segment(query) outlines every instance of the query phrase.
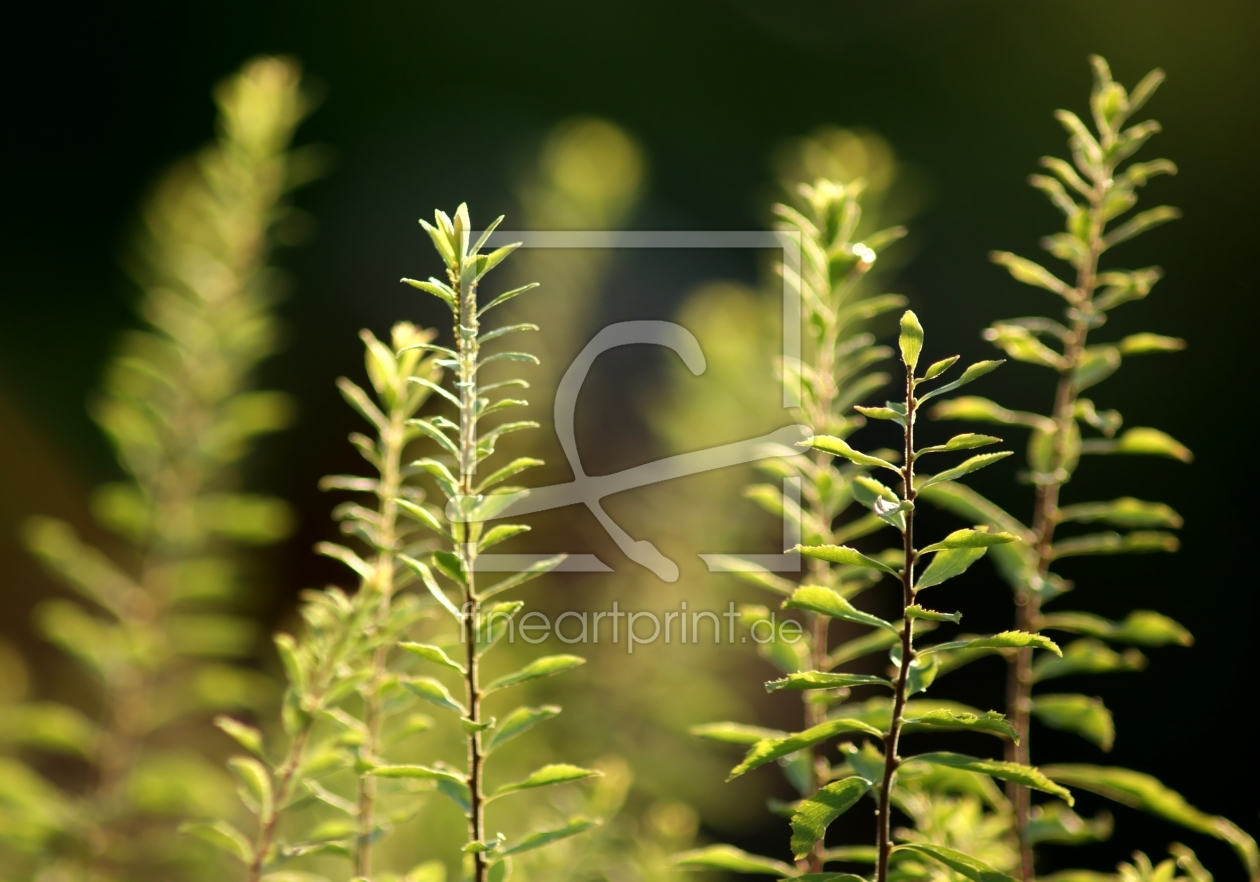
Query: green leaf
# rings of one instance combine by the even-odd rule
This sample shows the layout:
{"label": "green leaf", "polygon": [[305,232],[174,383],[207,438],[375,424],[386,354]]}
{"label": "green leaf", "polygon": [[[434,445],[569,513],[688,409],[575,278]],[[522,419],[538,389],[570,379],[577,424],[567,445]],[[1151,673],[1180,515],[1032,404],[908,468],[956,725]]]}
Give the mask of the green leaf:
{"label": "green leaf", "polygon": [[820,450],[827,453],[845,458],[857,464],[875,467],[884,467],[900,475],[900,469],[892,463],[886,460],[857,451],[848,445],[843,439],[826,435],[816,435],[807,441],[800,442],[798,446]]}
{"label": "green leaf", "polygon": [[602,776],[602,772],[561,763],[543,766],[532,773],[524,780],[498,787],[489,798],[493,799],[506,794],[523,790],[567,783],[588,778]]}
{"label": "green leaf", "polygon": [[1123,622],[1117,623],[1089,613],[1064,611],[1051,613],[1044,616],[1042,622],[1042,630],[1059,630],[1117,642],[1148,646],[1159,646],[1173,644],[1188,646],[1194,644],[1193,636],[1179,623],[1154,611],[1136,610],[1128,615]]}
{"label": "green leaf", "polygon": [[1104,751],[1110,751],[1114,740],[1115,731],[1113,717],[1100,698],[1076,694],[1043,694],[1032,698],[1032,713],[1043,723],[1052,728],[1076,733],[1097,745]]}
{"label": "green leaf", "polygon": [[439,603],[448,612],[458,621],[462,621],[461,613],[437,583],[431,571],[427,565],[405,554],[399,554],[398,559],[420,577],[427,590]]}
{"label": "green leaf", "polygon": [[517,671],[494,681],[483,690],[486,694],[531,680],[555,675],[586,663],[584,658],[572,655],[554,655],[536,659]]}
{"label": "green leaf", "polygon": [[1061,656],[1062,652],[1058,646],[1048,638],[1040,634],[1033,634],[1021,631],[1004,631],[991,636],[945,643],[919,649],[919,655],[941,651],[1010,648],[1028,648],[1045,649]]}
{"label": "green leaf", "polygon": [[498,582],[481,592],[481,598],[484,600],[510,590],[549,572],[553,570],[563,562],[569,556],[564,553],[533,563],[525,569]]}
{"label": "green leaf", "polygon": [[261,731],[225,715],[220,715],[214,719],[215,726],[227,734],[248,751],[258,757],[263,758],[264,754],[263,739]]}
{"label": "green leaf", "polygon": [[1148,230],[1167,222],[1181,217],[1180,209],[1170,206],[1159,206],[1139,213],[1123,224],[1112,229],[1103,239],[1103,250],[1109,249]]}
{"label": "green leaf", "polygon": [[904,414],[887,407],[878,407],[856,406],[853,408],[863,415],[870,418],[894,422],[904,427],[905,423],[905,419]]}
{"label": "green leaf", "polygon": [[1072,795],[1065,787],[1061,786],[1037,768],[1009,762],[980,759],[949,752],[939,752],[919,755],[908,758],[915,761],[963,769],[1018,783],[1059,797],[1072,806],[1074,802]]}
{"label": "green leaf", "polygon": [[909,619],[918,619],[934,621],[946,621],[954,623],[960,622],[962,614],[958,612],[952,613],[944,613],[927,609],[917,604],[913,604],[905,608],[905,616]]}
{"label": "green leaf", "polygon": [[921,324],[913,311],[907,310],[900,319],[900,326],[899,347],[903,363],[911,370],[915,369],[921,353],[924,339],[924,332]]}
{"label": "green leaf", "polygon": [[1062,540],[1053,544],[1051,548],[1051,558],[1056,559],[1072,556],[1104,554],[1175,552],[1179,547],[1179,539],[1173,534],[1160,531],[1135,531],[1124,535],[1114,532],[1108,532],[1074,537]]}
{"label": "green leaf", "polygon": [[403,499],[398,499],[394,501],[400,509],[412,518],[439,535],[449,539],[451,535],[431,511],[421,505],[415,504]]}
{"label": "green leaf", "polygon": [[1109,345],[1087,347],[1082,354],[1081,360],[1075,370],[1074,377],[1078,390],[1083,390],[1095,385],[1108,377],[1120,367],[1121,361],[1120,351],[1116,347]]}
{"label": "green leaf", "polygon": [[767,692],[783,691],[800,691],[872,685],[879,685],[893,688],[893,684],[886,679],[871,675],[823,672],[817,671],[794,672],[782,679],[766,682],[765,687]]}
{"label": "green leaf", "polygon": [[1010,455],[1010,451],[996,453],[982,454],[971,457],[955,467],[925,478],[920,483],[916,480],[916,490],[921,490],[945,481],[953,481],[960,477],[988,466]]}
{"label": "green leaf", "polygon": [[987,528],[981,529],[964,529],[953,532],[941,541],[928,546],[920,550],[920,554],[932,553],[947,550],[985,548],[1018,540],[1017,536],[1008,533],[998,532],[988,532]]}
{"label": "green leaf", "polygon": [[407,421],[407,425],[419,429],[421,433],[433,440],[447,453],[455,457],[459,457],[459,452],[454,442],[430,421],[425,419],[412,419]]}
{"label": "green leaf", "polygon": [[1193,454],[1187,447],[1162,431],[1147,427],[1135,427],[1125,431],[1118,439],[1091,439],[1081,444],[1081,452],[1087,454],[1121,454],[1166,456],[1187,463],[1193,461]]}
{"label": "green leaf", "polygon": [[321,542],[315,546],[315,553],[341,561],[353,570],[361,579],[370,580],[375,576],[375,569],[351,550],[335,543]]}
{"label": "green leaf", "polygon": [[0,704],[0,745],[20,746],[47,752],[67,754],[91,760],[96,754],[100,737],[99,727],[85,715],[73,708],[53,702],[33,702],[5,707]]}
{"label": "green leaf", "polygon": [[759,742],[750,749],[741,764],[734,768],[728,777],[728,781],[772,761],[846,732],[861,732],[879,737],[883,734],[880,730],[858,720],[842,718],[828,721],[801,732],[790,734],[781,738],[767,739]]}
{"label": "green leaf", "polygon": [[519,295],[539,286],[539,283],[530,283],[503,293],[499,295],[478,310],[477,314],[478,318],[490,310]]}
{"label": "green leaf", "polygon": [[1136,649],[1128,649],[1121,655],[1098,641],[1088,638],[1075,641],[1068,645],[1061,658],[1042,657],[1034,663],[1033,676],[1035,683],[1057,677],[1082,674],[1098,674],[1142,670],[1146,665],[1146,657]]}
{"label": "green leaf", "polygon": [[[838,619],[885,629],[894,633],[900,633],[897,625],[857,609],[847,600],[832,589],[819,586],[803,586],[795,591],[791,597],[782,604],[784,609],[803,609]],[[846,552],[852,549],[839,549]]]}
{"label": "green leaf", "polygon": [[1045,843],[1075,845],[1106,841],[1112,836],[1113,824],[1110,813],[1102,810],[1095,819],[1085,819],[1058,801],[1035,806],[1030,813],[1028,828],[1028,840],[1033,844]]}
{"label": "green leaf", "polygon": [[[960,378],[930,391],[919,397],[920,403],[943,394],[950,392],[983,376],[1005,363],[1004,360],[983,360],[967,367]],[[998,442],[1001,439],[993,439]]]}
{"label": "green leaf", "polygon": [[470,808],[471,798],[470,789],[464,776],[452,770],[442,767],[431,767],[420,765],[382,765],[369,770],[369,774],[379,777],[395,779],[432,780],[438,784],[437,789],[467,812]]}
{"label": "green leaf", "polygon": [[993,436],[971,433],[965,433],[952,437],[946,444],[932,446],[916,451],[916,457],[929,453],[944,452],[976,448],[995,443],[999,443],[1003,440]]}
{"label": "green leaf", "polygon": [[1145,501],[1129,497],[1124,497],[1107,502],[1082,503],[1063,507],[1059,513],[1059,520],[1087,523],[1102,522],[1115,526],[1132,529],[1153,528],[1163,527],[1176,529],[1184,525],[1181,516],[1170,507],[1162,503]]}
{"label": "green leaf", "polygon": [[1043,771],[1056,781],[1094,793],[1124,805],[1150,813],[1171,822],[1225,841],[1233,847],[1248,870],[1249,878],[1260,878],[1260,853],[1254,839],[1226,818],[1209,815],[1192,806],[1180,795],[1152,776],[1124,768],[1069,764],[1047,766]]}
{"label": "green leaf", "polygon": [[1022,283],[1041,288],[1066,298],[1074,291],[1073,287],[1059,279],[1048,270],[1032,261],[1009,252],[994,251],[989,254],[990,260],[1007,268],[1013,278]]}
{"label": "green leaf", "polygon": [[463,562],[459,555],[452,552],[440,550],[433,552],[433,564],[449,579],[463,585],[467,583]]}
{"label": "green leaf", "polygon": [[959,360],[960,356],[955,355],[935,362],[928,367],[921,378],[921,381],[931,380],[943,374]]}
{"label": "green leaf", "polygon": [[400,642],[399,647],[421,658],[457,671],[462,674],[467,672],[464,666],[450,658],[441,648],[432,645],[413,642]]}
{"label": "green leaf", "polygon": [[957,850],[943,846],[926,843],[908,843],[895,846],[893,850],[894,854],[914,853],[922,855],[942,864],[973,882],[1016,882],[1013,878],[992,868],[988,865]]}
{"label": "green leaf", "polygon": [[791,819],[792,834],[791,847],[794,857],[799,860],[811,852],[817,843],[822,841],[830,824],[842,814],[854,806],[873,786],[871,782],[863,778],[854,776],[830,783],[820,789],[811,796],[799,802]]}
{"label": "green leaf", "polygon": [[947,709],[939,709],[922,712],[905,718],[905,725],[910,728],[906,731],[926,731],[959,730],[985,732],[1019,741],[1018,734],[1003,714],[991,710],[980,714]]}
{"label": "green leaf", "polygon": [[247,793],[253,799],[255,812],[261,817],[269,817],[272,813],[274,798],[272,783],[268,770],[260,761],[252,757],[236,756],[228,759],[227,764],[238,779],[243,788],[243,793]]}
{"label": "green leaf", "polygon": [[966,548],[946,550],[936,553],[927,567],[915,580],[915,591],[919,591],[942,583],[963,573],[986,553],[986,548]]}
{"label": "green leaf", "polygon": [[1017,361],[1044,366],[1057,370],[1063,369],[1066,365],[1063,357],[1042,342],[1033,330],[1021,324],[998,322],[984,332],[984,337]]}
{"label": "green leaf", "polygon": [[563,827],[545,831],[539,831],[528,835],[515,845],[497,853],[504,858],[548,845],[554,842],[580,834],[598,825],[600,821],[585,819],[573,819]]}
{"label": "green leaf", "polygon": [[963,396],[959,398],[937,404],[930,412],[932,419],[946,419],[1034,427],[1040,427],[1050,432],[1054,429],[1054,422],[1046,417],[1037,414],[1007,409],[986,398],[975,396]]}
{"label": "green leaf", "polygon": [[732,722],[719,722],[692,726],[688,731],[691,735],[722,743],[750,746],[764,740],[781,738],[787,736],[788,732]]}
{"label": "green leaf", "polygon": [[497,525],[488,531],[478,542],[478,551],[484,550],[515,536],[530,530],[531,528],[525,525]]}
{"label": "green leaf", "polygon": [[796,545],[794,550],[806,556],[835,563],[875,569],[895,576],[899,575],[898,571],[879,561],[861,554],[855,550],[846,546],[825,545],[813,546]]}
{"label": "green leaf", "polygon": [[210,822],[191,822],[180,825],[180,832],[191,835],[216,847],[235,857],[244,864],[249,865],[254,857],[254,849],[248,838],[234,826],[223,820]]}
{"label": "green leaf", "polygon": [[486,743],[486,753],[491,752],[516,737],[524,733],[539,723],[555,716],[561,712],[561,708],[553,705],[546,705],[539,707],[520,707],[513,711],[493,728]]}
{"label": "green leaf", "polygon": [[439,682],[430,678],[414,678],[400,681],[403,687],[417,696],[439,707],[457,712],[462,716],[466,716],[467,712],[463,705],[452,697],[446,687]]}
{"label": "green leaf", "polygon": [[782,861],[748,853],[733,846],[722,844],[682,853],[673,857],[673,863],[678,866],[719,870],[738,873],[789,876],[795,874],[795,868]]}
{"label": "green leaf", "polygon": [[447,285],[432,277],[429,281],[421,281],[408,278],[402,278],[401,282],[437,297],[453,309],[458,309],[458,305],[454,291]]}
{"label": "green leaf", "polygon": [[1124,355],[1143,354],[1153,352],[1167,352],[1180,351],[1186,349],[1186,343],[1184,339],[1149,333],[1139,333],[1124,337],[1118,345],[1119,351]]}

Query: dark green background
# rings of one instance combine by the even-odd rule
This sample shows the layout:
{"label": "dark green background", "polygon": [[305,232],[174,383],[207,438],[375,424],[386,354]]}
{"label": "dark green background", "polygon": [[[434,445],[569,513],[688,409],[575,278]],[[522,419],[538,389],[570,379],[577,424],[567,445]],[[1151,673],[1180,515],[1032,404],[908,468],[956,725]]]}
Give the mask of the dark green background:
{"label": "dark green background", "polygon": [[[414,218],[466,198],[480,217],[510,207],[513,174],[546,127],[573,113],[605,115],[641,139],[650,160],[650,195],[632,225],[652,229],[750,229],[763,225],[768,156],[774,144],[824,123],[869,126],[886,136],[929,185],[931,205],[912,226],[917,256],[900,281],[939,347],[987,357],[978,329],[997,318],[1058,309],[1050,297],[1016,285],[984,258],[991,247],[1037,256],[1036,240],[1059,224],[1058,215],[1022,182],[1044,152],[1064,152],[1054,107],[1085,111],[1090,51],[1107,55],[1119,80],[1130,84],[1158,64],[1170,78],[1148,110],[1166,126],[1147,155],[1171,156],[1182,174],[1150,185],[1143,203],[1182,206],[1186,217],[1116,252],[1127,266],[1162,265],[1169,275],[1148,301],[1122,308],[1102,337],[1147,330],[1187,337],[1189,352],[1134,363],[1092,393],[1101,406],[1119,406],[1130,424],[1163,427],[1197,452],[1193,466],[1146,460],[1090,462],[1070,492],[1096,499],[1125,493],[1168,501],[1185,514],[1184,551],[1173,557],[1085,562],[1080,595],[1064,604],[1117,615],[1134,606],[1159,609],[1185,623],[1199,638],[1194,650],[1155,650],[1149,672],[1079,684],[1102,693],[1118,715],[1120,734],[1111,762],[1158,773],[1196,804],[1257,831],[1255,733],[1241,726],[1255,705],[1255,527],[1251,449],[1256,326],[1257,97],[1260,93],[1260,5],[1244,0],[1089,2],[695,2],[627,3],[162,3],[29,9],[6,27],[3,294],[0,298],[0,395],[3,405],[3,629],[26,646],[25,611],[44,586],[9,539],[17,514],[39,508],[74,517],[81,490],[112,474],[112,457],[82,409],[117,330],[133,322],[118,254],[143,187],[168,161],[206,141],[214,115],[207,87],[253,53],[295,53],[326,87],[327,100],[301,135],[337,148],[337,172],[300,195],[321,228],[315,243],[288,256],[295,292],[283,308],[294,334],[290,349],[268,367],[268,382],[298,393],[306,416],[299,430],[269,446],[259,483],[298,502],[303,531],[277,555],[276,566],[291,590],[327,576],[304,549],[328,530],[313,481],[348,460],[342,440],[349,425],[329,382],[358,364],[357,326],[385,327],[412,308],[395,279],[430,267]],[[607,315],[665,315],[695,275],[715,272],[755,279],[753,261],[695,267],[652,291],[622,286]],[[1177,832],[1121,810],[1119,838],[1090,856],[1103,867],[1137,845],[1157,855]],[[1000,372],[983,392],[1013,406],[1046,407],[1047,372],[1017,364]],[[958,602],[976,628],[1005,625],[1004,588],[981,584]],[[1225,879],[1238,876],[1224,846],[1204,843],[1200,852]],[[1099,762],[1093,748],[1047,737],[1061,754]],[[1026,504],[1000,481],[981,481],[982,488],[1022,509]],[[630,412],[607,424],[643,438]],[[612,458],[630,465],[646,455],[614,446]]]}

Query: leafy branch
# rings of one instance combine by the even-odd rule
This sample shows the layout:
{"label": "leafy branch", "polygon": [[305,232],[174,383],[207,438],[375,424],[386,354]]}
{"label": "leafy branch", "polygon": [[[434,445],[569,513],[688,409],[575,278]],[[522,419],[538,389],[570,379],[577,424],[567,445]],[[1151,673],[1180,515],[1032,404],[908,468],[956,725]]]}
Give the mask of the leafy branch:
{"label": "leafy branch", "polygon": [[[1054,293],[1065,301],[1065,321],[1038,316],[997,322],[984,335],[1012,359],[1050,368],[1059,375],[1049,414],[1014,412],[984,398],[966,397],[936,406],[932,416],[1026,427],[1031,431],[1026,478],[1036,490],[1030,527],[969,489],[945,482],[925,492],[925,497],[969,519],[1018,535],[1024,542],[994,551],[998,567],[1014,590],[1016,628],[1033,634],[1049,629],[1079,635],[1060,658],[1039,657],[1034,646],[1008,652],[1007,709],[1019,738],[1008,747],[1008,761],[1030,763],[1032,717],[1050,726],[1075,732],[1108,750],[1115,732],[1111,716],[1100,700],[1083,695],[1033,695],[1034,686],[1055,676],[1140,669],[1146,660],[1135,647],[1119,655],[1101,641],[1142,646],[1189,645],[1193,639],[1182,626],[1152,611],[1136,611],[1123,622],[1111,622],[1085,612],[1044,612],[1042,607],[1073,587],[1054,570],[1058,561],[1069,556],[1177,551],[1181,517],[1166,504],[1130,498],[1063,505],[1061,496],[1084,455],[1155,455],[1190,462],[1191,451],[1164,432],[1147,426],[1122,429],[1123,419],[1117,410],[1101,410],[1081,393],[1111,376],[1128,356],[1182,350],[1182,339],[1153,333],[1131,334],[1111,343],[1091,343],[1090,336],[1117,306],[1145,298],[1163,274],[1157,266],[1138,270],[1102,269],[1100,260],[1115,247],[1180,215],[1176,208],[1161,206],[1132,214],[1141,187],[1156,176],[1177,173],[1170,160],[1129,161],[1161,127],[1156,121],[1132,122],[1165,77],[1154,69],[1130,92],[1114,80],[1105,59],[1093,55],[1094,84],[1090,102],[1093,129],[1072,112],[1061,110],[1055,114],[1068,132],[1071,162],[1048,156],[1041,163],[1050,172],[1029,178],[1065,216],[1065,230],[1043,239],[1043,247],[1075,271],[1070,282],[1031,260],[1003,251],[990,255],[1019,282]],[[1196,809],[1168,809],[1185,801],[1152,778],[1153,783],[1118,799],[1232,843],[1254,879],[1260,878],[1260,853],[1249,836],[1221,817],[1208,824]],[[1034,878],[1034,847],[1038,841],[1054,841],[1062,824],[1084,830],[1092,825],[1063,809],[1032,807],[1028,788],[1014,781],[1008,785],[1020,847],[1020,871],[1024,882]],[[1092,767],[1091,773],[1064,776],[1062,780],[1118,798],[1106,781],[1140,775],[1129,770]],[[1063,537],[1060,528],[1078,523],[1123,529]],[[1059,820],[1048,826],[1038,819],[1052,815]]]}
{"label": "leafy branch", "polygon": [[[286,395],[254,389],[256,367],[278,346],[275,274],[267,265],[279,225],[289,219],[288,193],[320,172],[315,154],[288,149],[294,131],[311,107],[294,62],[260,57],[218,86],[218,141],[165,175],[143,211],[142,234],[130,268],[144,290],[139,310],[149,327],[125,336],[92,412],[112,443],[127,479],[98,489],[92,504],[98,520],[125,541],[123,561],[82,543],[67,524],[47,518],[32,518],[25,533],[28,547],[79,599],[46,601],[37,611],[40,631],[82,665],[100,687],[102,714],[94,720],[64,705],[44,703],[12,709],[18,744],[72,755],[90,765],[90,785],[74,797],[45,795],[59,806],[53,823],[19,847],[36,853],[36,863],[91,877],[169,878],[171,872],[216,879],[216,865],[173,832],[179,820],[216,805],[225,786],[211,765],[168,746],[202,740],[207,711],[258,709],[268,700],[269,685],[232,661],[252,655],[255,639],[253,624],[231,610],[243,582],[236,545],[265,545],[286,537],[292,522],[288,507],[276,498],[239,492],[239,467],[259,436],[286,427],[292,410]],[[138,845],[154,837],[170,838],[161,848]],[[38,733],[55,731],[67,737],[49,740]]]}

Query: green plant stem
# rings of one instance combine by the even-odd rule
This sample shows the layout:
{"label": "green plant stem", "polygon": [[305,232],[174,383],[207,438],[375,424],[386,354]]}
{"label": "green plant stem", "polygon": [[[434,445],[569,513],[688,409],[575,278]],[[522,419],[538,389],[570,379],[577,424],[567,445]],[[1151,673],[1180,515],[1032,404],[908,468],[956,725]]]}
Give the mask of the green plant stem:
{"label": "green plant stem", "polygon": [[[1076,376],[1084,355],[1100,256],[1103,250],[1104,204],[1113,166],[1108,164],[1104,175],[1094,179],[1088,201],[1089,230],[1088,253],[1078,270],[1076,286],[1069,294],[1071,325],[1064,345],[1062,366],[1056,389],[1052,419],[1055,425],[1052,460],[1054,472],[1037,483],[1033,523],[1038,581],[1045,579],[1053,560],[1053,538],[1059,519],[1059,493],[1069,477],[1064,466],[1067,457],[1066,440],[1074,429],[1076,406],[1079,391]],[[1008,714],[1019,738],[1006,746],[1007,760],[1031,766],[1030,732],[1033,677],[1033,649],[1016,650],[1014,661],[1008,668],[1007,700]],[[1010,781],[1006,789],[1013,806],[1020,854],[1020,877],[1023,882],[1032,882],[1035,876],[1033,847],[1027,834],[1031,807],[1030,789]],[[1041,627],[1041,592],[1026,585],[1016,594],[1015,629],[1037,634]],[[1104,134],[1103,149],[1110,149],[1110,135]]]}
{"label": "green plant stem", "polygon": [[[407,415],[398,404],[391,408],[389,425],[381,438],[383,451],[379,499],[380,510],[379,547],[372,580],[364,589],[374,589],[379,595],[374,620],[370,627],[375,631],[388,627],[394,590],[397,546],[399,541],[397,533],[398,500],[402,478],[402,458],[405,439]],[[381,691],[387,677],[389,646],[382,642],[374,651],[372,675],[367,687],[364,703],[364,722],[368,735],[362,748],[362,758],[369,765],[377,765],[381,748],[382,708]],[[358,827],[353,864],[355,877],[370,877],[374,836],[374,817],[377,789],[376,776],[362,772],[358,779]],[[404,387],[395,393],[399,401],[407,394]]]}
{"label": "green plant stem", "polygon": [[[457,549],[464,575],[463,636],[466,646],[465,694],[468,713],[467,761],[470,808],[468,816],[469,842],[484,843],[484,830],[483,755],[480,730],[482,693],[480,689],[476,632],[480,599],[476,594],[474,570],[476,555],[476,542],[472,540],[473,522],[454,524]],[[477,374],[479,351],[476,288],[475,282],[462,289],[456,272],[450,272],[450,279],[459,303],[455,333],[457,340],[460,413],[459,466],[459,496],[470,499],[474,494],[473,478],[477,465],[476,404],[478,395]],[[472,856],[474,865],[473,882],[486,882],[488,866],[482,853],[476,850]]]}
{"label": "green plant stem", "polygon": [[[903,610],[902,614],[901,657],[889,729],[885,737],[885,763],[879,794],[877,845],[877,869],[876,882],[887,882],[889,860],[891,852],[891,799],[894,776],[900,762],[898,751],[910,669],[913,658],[913,627],[904,610],[914,603],[914,570],[916,555],[913,542],[914,510],[910,508],[904,512],[905,526],[903,533],[904,564],[901,572]],[[911,503],[915,500],[914,477],[914,423],[916,406],[913,367],[906,366],[906,422],[904,434],[903,499]]]}
{"label": "green plant stem", "polygon": [[260,882],[267,857],[274,842],[280,817],[281,808],[292,796],[291,790],[296,773],[303,757],[313,722],[312,718],[294,737],[287,755],[276,776],[276,790],[270,814],[263,819],[254,843],[254,855],[248,867],[248,882]]}

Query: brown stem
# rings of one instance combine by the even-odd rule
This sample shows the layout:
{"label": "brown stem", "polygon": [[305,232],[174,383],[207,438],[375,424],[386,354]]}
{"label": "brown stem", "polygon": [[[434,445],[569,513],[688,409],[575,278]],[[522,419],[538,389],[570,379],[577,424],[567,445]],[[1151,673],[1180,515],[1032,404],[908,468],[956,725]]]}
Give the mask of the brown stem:
{"label": "brown stem", "polygon": [[[1079,390],[1075,376],[1084,356],[1089,327],[1105,223],[1103,203],[1112,178],[1110,165],[1094,178],[1092,191],[1088,198],[1089,249],[1077,272],[1076,286],[1069,294],[1071,324],[1064,348],[1051,418],[1055,426],[1051,460],[1052,473],[1038,478],[1032,529],[1037,560],[1036,575],[1039,584],[1050,574],[1054,534],[1059,518],[1060,491],[1070,476],[1066,470],[1066,440],[1074,427]],[[1033,678],[1033,649],[1017,649],[1008,668],[1007,697],[1008,715],[1019,739],[1006,747],[1007,760],[1031,766],[1031,714]],[[1028,834],[1031,808],[1030,789],[1010,781],[1005,787],[1013,807],[1020,857],[1021,882],[1032,882],[1035,876],[1034,853]],[[1017,591],[1015,601],[1015,628],[1034,633],[1040,630],[1042,594],[1027,584]],[[1108,143],[1108,133],[1104,133],[1104,148]]]}
{"label": "brown stem", "polygon": [[[913,658],[913,627],[904,610],[914,603],[914,569],[916,558],[913,535],[914,511],[910,508],[904,512],[905,526],[903,533],[904,564],[901,572],[903,610],[902,614],[901,657],[889,729],[885,737],[885,763],[879,794],[877,845],[877,869],[876,882],[887,882],[889,860],[891,852],[891,798],[894,776],[900,762],[898,751],[910,669]],[[904,435],[903,500],[913,503],[916,495],[914,487],[914,423],[916,407],[913,368],[906,366],[906,422]]]}
{"label": "brown stem", "polygon": [[294,736],[288,755],[276,776],[274,800],[270,814],[264,819],[254,844],[254,855],[248,867],[248,882],[260,882],[267,855],[274,841],[280,817],[281,808],[288,800],[291,795],[290,791],[310,733],[309,723]]}
{"label": "brown stem", "polygon": [[[483,776],[484,757],[480,731],[482,694],[479,683],[476,633],[480,600],[476,594],[474,573],[476,554],[475,523],[467,522],[455,525],[456,549],[463,567],[465,586],[462,633],[466,646],[465,694],[468,714],[467,768],[470,803],[468,818],[469,842],[485,843]],[[479,355],[476,286],[473,282],[464,291],[458,287],[459,279],[452,273],[451,278],[458,296],[459,308],[455,330],[457,341],[461,432],[459,441],[460,494],[469,497],[474,495],[473,477],[477,466],[476,428],[477,364]],[[488,865],[482,852],[473,852],[473,882],[486,882]]]}

